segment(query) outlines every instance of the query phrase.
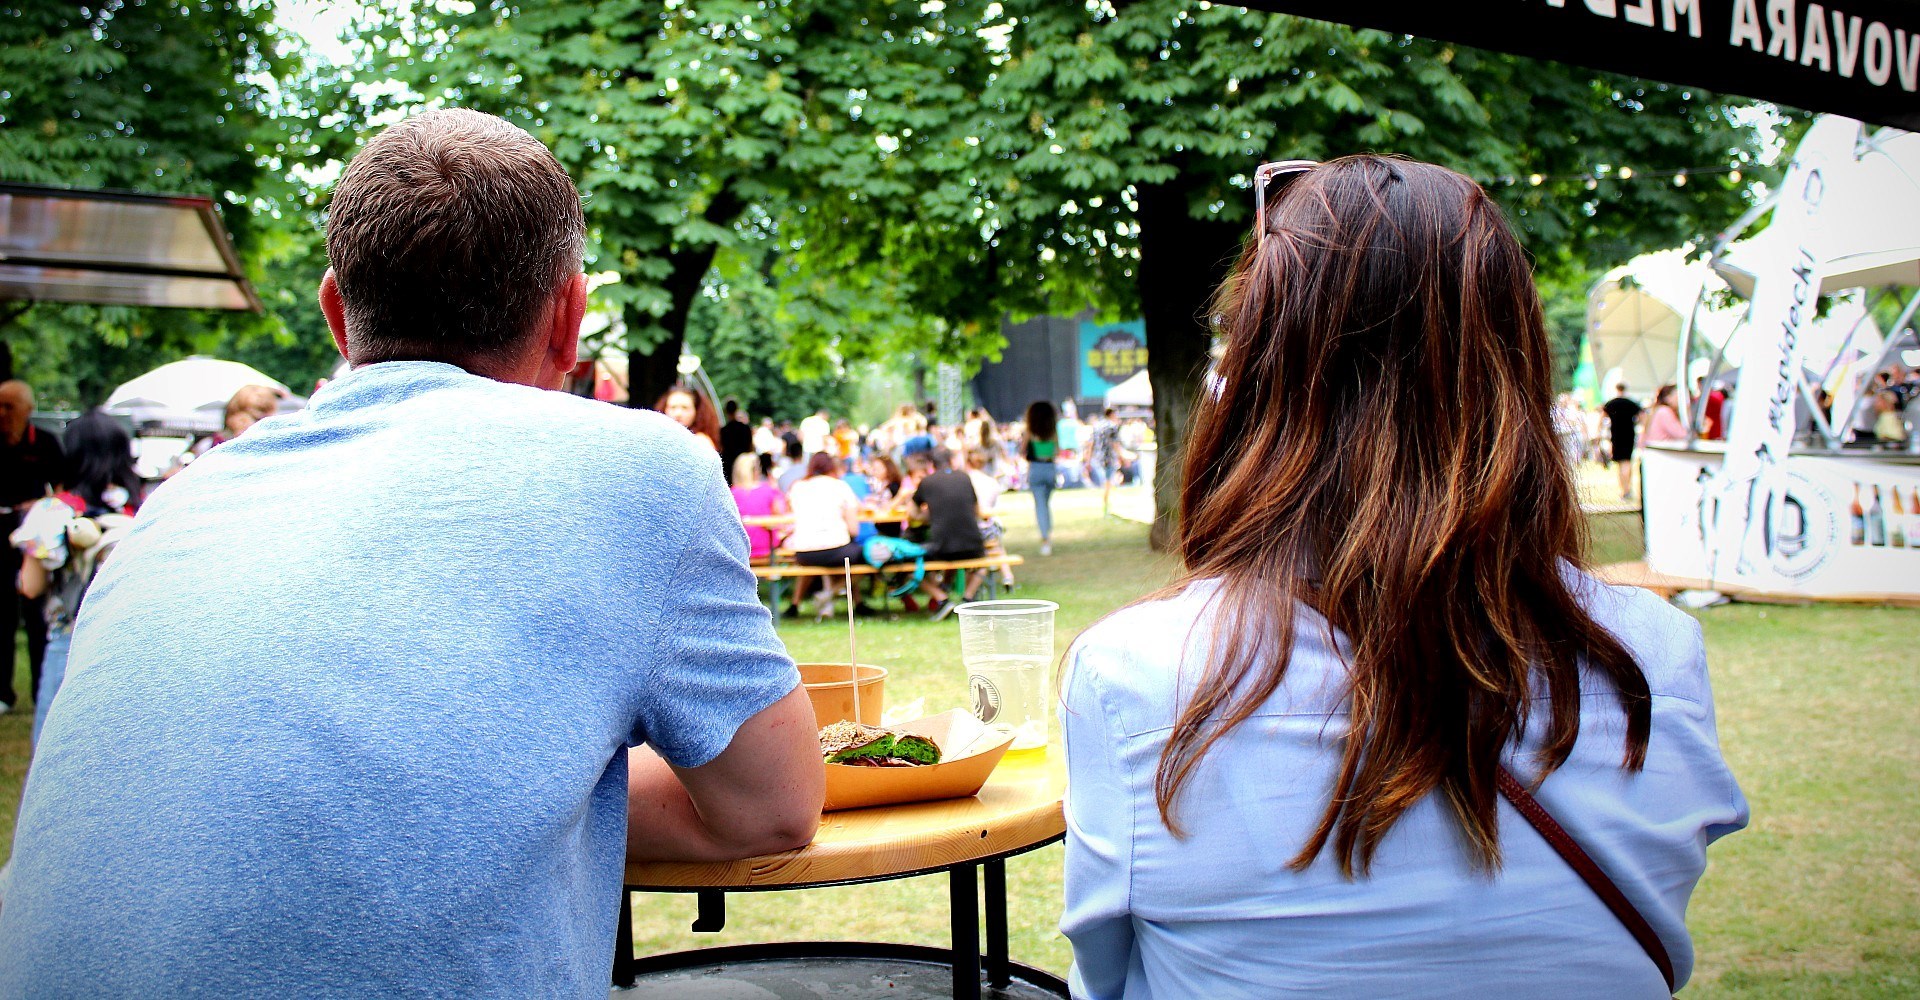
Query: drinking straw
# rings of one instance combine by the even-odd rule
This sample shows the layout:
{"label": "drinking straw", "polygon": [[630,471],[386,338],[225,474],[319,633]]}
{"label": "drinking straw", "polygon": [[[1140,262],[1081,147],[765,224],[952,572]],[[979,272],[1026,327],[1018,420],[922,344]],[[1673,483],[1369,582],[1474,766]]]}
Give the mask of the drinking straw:
{"label": "drinking straw", "polygon": [[843,568],[847,590],[850,658],[850,679],[853,691],[853,716],[856,723],[860,722],[859,694],[855,629],[855,610],[856,596],[853,589],[850,559],[843,559]]}

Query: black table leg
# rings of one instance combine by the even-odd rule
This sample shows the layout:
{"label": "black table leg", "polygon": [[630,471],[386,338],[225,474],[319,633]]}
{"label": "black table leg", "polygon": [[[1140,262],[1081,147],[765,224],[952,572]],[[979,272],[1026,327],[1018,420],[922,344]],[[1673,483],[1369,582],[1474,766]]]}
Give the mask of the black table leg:
{"label": "black table leg", "polygon": [[726,904],[724,891],[715,889],[702,889],[697,892],[697,918],[690,928],[695,933],[714,933],[723,929],[726,921]]}
{"label": "black table leg", "polygon": [[1000,859],[984,863],[986,947],[985,967],[988,985],[1003,990],[1011,983],[1008,956],[1008,939],[1005,862]]}
{"label": "black table leg", "polygon": [[976,875],[977,865],[965,864],[950,868],[950,887],[951,937],[953,969],[953,996],[958,1000],[979,1000],[981,992],[979,940],[979,906]]}
{"label": "black table leg", "polygon": [[632,938],[631,896],[624,886],[621,892],[617,927],[616,944],[612,968],[612,983],[615,988],[626,989],[633,987],[636,977],[634,948]]}

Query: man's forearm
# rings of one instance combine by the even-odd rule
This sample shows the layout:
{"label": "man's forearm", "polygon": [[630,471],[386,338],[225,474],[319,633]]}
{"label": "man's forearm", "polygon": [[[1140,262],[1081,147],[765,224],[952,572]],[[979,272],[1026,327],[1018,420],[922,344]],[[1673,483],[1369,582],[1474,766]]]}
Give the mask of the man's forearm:
{"label": "man's forearm", "polygon": [[699,814],[683,784],[662,759],[650,749],[642,747],[629,752],[628,859],[636,861],[728,861],[784,849],[786,844],[752,844],[729,835],[729,831],[712,829]]}

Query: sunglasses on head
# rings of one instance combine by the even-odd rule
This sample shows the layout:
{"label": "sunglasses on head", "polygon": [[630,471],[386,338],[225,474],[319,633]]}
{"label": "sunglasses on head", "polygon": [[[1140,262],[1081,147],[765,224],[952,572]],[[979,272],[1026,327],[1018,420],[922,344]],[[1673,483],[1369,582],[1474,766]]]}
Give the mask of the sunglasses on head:
{"label": "sunglasses on head", "polygon": [[1269,199],[1269,186],[1278,177],[1279,183],[1272,193],[1276,195],[1290,183],[1319,165],[1318,161],[1299,159],[1264,162],[1254,171],[1253,186],[1256,203],[1256,234],[1263,239],[1266,233],[1265,217]]}

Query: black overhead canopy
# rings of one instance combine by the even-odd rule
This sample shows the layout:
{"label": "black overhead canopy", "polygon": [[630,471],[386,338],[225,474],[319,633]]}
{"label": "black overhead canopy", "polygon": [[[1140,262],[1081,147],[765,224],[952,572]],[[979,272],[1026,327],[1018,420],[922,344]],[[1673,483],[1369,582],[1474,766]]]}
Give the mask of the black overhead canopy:
{"label": "black overhead canopy", "polygon": [[1794,0],[1481,0],[1465,3],[1442,0],[1234,0],[1243,6],[1425,37],[1736,94],[1920,132],[1920,0],[1835,0],[1831,5]]}
{"label": "black overhead canopy", "polygon": [[260,301],[244,275],[211,198],[0,184],[0,298],[136,306],[156,306],[261,311]]}

